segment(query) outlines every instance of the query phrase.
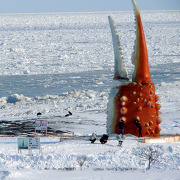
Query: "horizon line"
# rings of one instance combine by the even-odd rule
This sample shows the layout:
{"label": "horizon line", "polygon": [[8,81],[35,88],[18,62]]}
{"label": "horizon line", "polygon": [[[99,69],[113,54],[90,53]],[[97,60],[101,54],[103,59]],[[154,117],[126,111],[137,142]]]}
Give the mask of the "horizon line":
{"label": "horizon line", "polygon": [[[84,11],[78,11],[80,12],[73,11],[69,12],[71,11],[63,12],[24,12],[20,13],[22,12],[7,13],[1,13],[0,11],[0,15],[18,15],[25,14],[23,15],[28,14],[57,14],[70,13],[68,14],[77,13],[84,13],[82,14],[91,13],[101,13],[116,12],[132,12],[133,14],[133,9],[132,11],[130,10],[118,11],[114,10],[116,11],[88,11],[90,12],[86,11],[88,12]],[[148,12],[163,11],[175,11],[179,12],[178,11],[180,12],[180,10],[141,10],[141,12]]]}

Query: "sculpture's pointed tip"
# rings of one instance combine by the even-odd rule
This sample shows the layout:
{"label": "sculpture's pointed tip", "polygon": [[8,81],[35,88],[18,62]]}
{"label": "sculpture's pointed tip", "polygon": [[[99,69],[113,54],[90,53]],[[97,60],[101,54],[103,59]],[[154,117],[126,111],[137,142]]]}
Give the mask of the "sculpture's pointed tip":
{"label": "sculpture's pointed tip", "polygon": [[133,8],[134,6],[134,11],[136,14],[139,13],[139,9],[135,0],[132,0]]}
{"label": "sculpture's pointed tip", "polygon": [[145,38],[144,32],[143,28],[140,14],[139,9],[135,1],[136,0],[132,0],[132,1],[134,8],[136,23],[136,38],[134,50],[132,58],[132,61],[135,66],[135,68],[133,76],[133,80],[136,82],[141,83],[146,83],[151,81],[150,70],[149,71],[148,53]]}
{"label": "sculpture's pointed tip", "polygon": [[128,76],[127,68],[126,67],[122,53],[122,50],[119,37],[117,32],[115,24],[113,20],[109,15],[108,17],[109,23],[111,31],[113,44],[114,52],[114,80],[122,80],[129,79]]}

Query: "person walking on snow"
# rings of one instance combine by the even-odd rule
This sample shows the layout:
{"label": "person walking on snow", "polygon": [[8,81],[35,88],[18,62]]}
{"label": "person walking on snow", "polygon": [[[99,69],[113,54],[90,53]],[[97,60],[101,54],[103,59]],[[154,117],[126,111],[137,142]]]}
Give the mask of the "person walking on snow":
{"label": "person walking on snow", "polygon": [[139,137],[142,137],[142,131],[141,133],[142,128],[140,123],[137,119],[134,123],[138,128],[139,133]]}
{"label": "person walking on snow", "polygon": [[122,139],[124,135],[124,127],[126,127],[127,129],[127,127],[124,123],[123,117],[122,119],[121,117],[119,123],[115,126],[118,127],[119,125],[120,134],[122,135]]}

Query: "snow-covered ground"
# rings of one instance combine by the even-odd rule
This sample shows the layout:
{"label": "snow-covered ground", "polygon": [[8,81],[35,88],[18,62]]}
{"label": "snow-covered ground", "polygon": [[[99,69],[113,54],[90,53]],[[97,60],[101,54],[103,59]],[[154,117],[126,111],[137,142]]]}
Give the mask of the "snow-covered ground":
{"label": "snow-covered ground", "polygon": [[[144,161],[135,154],[144,146],[148,144],[141,144],[129,137],[125,140],[122,147],[117,146],[116,140],[109,140],[107,144],[103,145],[98,142],[94,144],[89,143],[89,141],[79,140],[66,140],[59,143],[59,138],[55,137],[41,138],[41,139],[42,154],[39,154],[39,150],[33,150],[33,156],[28,156],[28,150],[23,150],[21,155],[17,153],[17,138],[1,138],[1,152],[0,156],[1,168],[1,177],[6,176],[8,177],[6,179],[46,179],[110,179],[118,179],[122,177],[125,179],[139,179],[140,176],[143,179],[178,179],[179,175],[180,161],[179,143],[155,144],[150,146],[161,148],[163,149],[163,155],[159,157],[158,162],[152,163],[152,168],[147,171],[148,161]],[[81,170],[80,162],[84,161],[84,163]]]}
{"label": "snow-covered ground", "polygon": [[[113,85],[113,51],[110,30],[107,18],[110,14],[116,23],[122,46],[129,74],[133,73],[133,67],[130,60],[134,41],[134,19],[133,12],[102,12],[100,13],[67,13],[45,14],[18,14],[0,15],[0,111],[0,120],[28,120],[36,118],[37,111],[42,113],[41,119],[48,120],[49,126],[61,130],[67,130],[76,135],[90,135],[94,130],[100,135],[106,132],[106,110],[108,95]],[[117,140],[109,140],[107,144],[101,145],[98,141],[94,145],[84,140],[68,140],[59,142],[59,137],[41,137],[42,155],[34,149],[33,156],[28,156],[28,152],[22,150],[22,154],[18,154],[17,145],[17,137],[1,137],[0,144],[0,178],[11,179],[114,179],[122,178],[127,179],[166,179],[180,179],[180,143],[154,144],[150,146],[163,148],[163,153],[158,162],[153,163],[150,171],[146,170],[147,162],[136,156],[134,152],[146,145],[140,143],[131,137],[127,137],[121,148],[117,146]],[[149,11],[141,13],[149,55],[150,68],[152,80],[156,85],[156,92],[160,97],[161,109],[163,121],[161,125],[161,134],[178,134],[180,130],[180,53],[180,11]],[[79,161],[84,157],[87,157],[80,171]],[[67,118],[63,116],[70,110],[74,115]]]}

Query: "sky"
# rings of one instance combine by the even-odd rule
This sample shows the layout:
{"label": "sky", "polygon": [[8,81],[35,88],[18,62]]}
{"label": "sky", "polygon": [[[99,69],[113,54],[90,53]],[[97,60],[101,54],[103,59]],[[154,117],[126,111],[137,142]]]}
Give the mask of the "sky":
{"label": "sky", "polygon": [[[132,5],[131,0],[0,0],[1,5],[0,6],[0,14],[9,13],[33,13],[64,12],[87,12],[108,11],[132,11]],[[137,3],[141,11],[142,10],[180,10],[180,0],[136,0]]]}

